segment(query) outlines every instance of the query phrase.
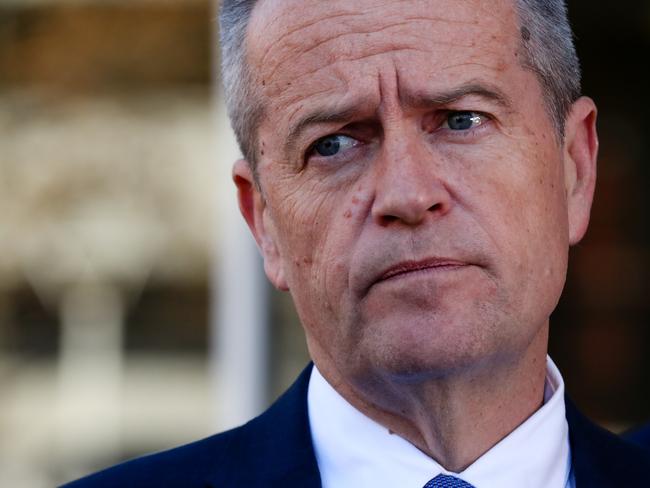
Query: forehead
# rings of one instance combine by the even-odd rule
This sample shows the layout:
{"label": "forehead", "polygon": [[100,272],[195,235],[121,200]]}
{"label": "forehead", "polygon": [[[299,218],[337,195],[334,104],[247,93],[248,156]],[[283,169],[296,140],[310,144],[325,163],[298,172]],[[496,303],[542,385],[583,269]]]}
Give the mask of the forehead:
{"label": "forehead", "polygon": [[[289,61],[305,65],[306,57],[317,58],[324,63],[345,60],[354,60],[368,44],[374,45],[377,54],[388,49],[411,48],[415,44],[421,44],[423,49],[431,48],[441,51],[451,48],[478,48],[499,45],[505,36],[513,34],[516,26],[516,17],[512,0],[399,0],[391,1],[377,0],[258,0],[249,25],[247,38],[249,51],[253,62],[263,68]],[[296,51],[302,51],[298,59],[294,57]]]}
{"label": "forehead", "polygon": [[430,90],[453,88],[453,84],[475,80],[498,81],[502,73],[519,65],[520,36],[513,0],[405,0],[397,1],[375,0],[260,0],[254,10],[247,34],[247,52],[257,88],[264,94],[264,105],[290,119],[306,105],[336,95],[338,99],[359,97],[374,98],[377,104],[381,103],[381,78],[388,73],[399,78],[399,90],[417,92],[424,87]]}

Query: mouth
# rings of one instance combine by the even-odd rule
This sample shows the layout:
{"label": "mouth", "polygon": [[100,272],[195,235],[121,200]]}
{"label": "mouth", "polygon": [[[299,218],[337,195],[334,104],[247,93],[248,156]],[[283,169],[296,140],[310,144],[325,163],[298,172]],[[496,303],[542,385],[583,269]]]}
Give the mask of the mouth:
{"label": "mouth", "polygon": [[452,259],[444,258],[433,258],[419,261],[404,261],[390,267],[382,272],[373,283],[373,285],[390,280],[394,280],[429,271],[452,271],[469,265],[469,263]]}

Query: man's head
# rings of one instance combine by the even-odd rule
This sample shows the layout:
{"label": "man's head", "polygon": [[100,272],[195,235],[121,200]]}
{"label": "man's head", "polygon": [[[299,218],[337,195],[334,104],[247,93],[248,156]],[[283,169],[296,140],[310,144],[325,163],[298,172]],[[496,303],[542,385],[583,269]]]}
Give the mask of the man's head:
{"label": "man's head", "polygon": [[[557,30],[559,38],[540,39],[542,17],[532,15],[538,2],[485,1],[421,0],[382,2],[374,0],[258,0],[244,37],[246,74],[239,72],[249,99],[230,99],[234,123],[248,157],[256,163],[256,178],[250,164],[241,160],[234,167],[241,208],[264,254],[266,274],[278,288],[291,290],[314,361],[357,385],[384,375],[411,382],[499,362],[514,362],[532,347],[545,350],[549,315],[555,307],[565,280],[569,244],[577,242],[586,231],[595,178],[595,108],[590,100],[578,97],[579,76],[567,24]],[[567,62],[559,62],[545,45],[562,42],[569,43]],[[254,130],[254,147],[246,148],[245,126]],[[564,18],[562,9],[545,13],[555,22]],[[560,65],[573,81],[567,84],[559,76]],[[232,98],[233,75],[225,75]]]}
{"label": "man's head", "polygon": [[[545,101],[559,137],[563,137],[564,121],[572,103],[580,96],[581,76],[579,62],[574,46],[572,32],[569,24],[564,0],[514,0],[521,33],[521,63],[536,74],[543,89]],[[247,61],[246,34],[253,8],[261,0],[223,0],[221,10],[220,23],[222,54],[222,70],[228,111],[239,143],[246,160],[254,166],[258,159],[257,134],[257,125],[263,115],[264,107],[250,67]]]}

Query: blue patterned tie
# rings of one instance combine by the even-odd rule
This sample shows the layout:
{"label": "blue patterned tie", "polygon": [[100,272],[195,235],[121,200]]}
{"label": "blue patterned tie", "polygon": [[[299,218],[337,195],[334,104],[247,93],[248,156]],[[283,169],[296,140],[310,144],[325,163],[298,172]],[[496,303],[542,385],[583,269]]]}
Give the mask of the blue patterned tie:
{"label": "blue patterned tie", "polygon": [[428,482],[423,488],[475,488],[474,486],[460,479],[453,476],[448,475],[440,474]]}

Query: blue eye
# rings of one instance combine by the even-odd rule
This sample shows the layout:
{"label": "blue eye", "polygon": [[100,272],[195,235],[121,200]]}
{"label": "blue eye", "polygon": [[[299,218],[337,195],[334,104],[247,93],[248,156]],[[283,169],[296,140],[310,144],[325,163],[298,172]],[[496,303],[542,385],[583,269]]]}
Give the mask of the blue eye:
{"label": "blue eye", "polygon": [[465,131],[483,124],[484,122],[484,117],[476,112],[460,111],[462,112],[453,112],[449,113],[446,120],[443,125],[443,128],[447,128],[456,131]]}
{"label": "blue eye", "polygon": [[324,157],[331,157],[336,155],[341,151],[356,146],[357,142],[355,139],[341,134],[335,134],[333,135],[329,135],[318,140],[315,143],[312,147],[312,151],[318,155]]}

